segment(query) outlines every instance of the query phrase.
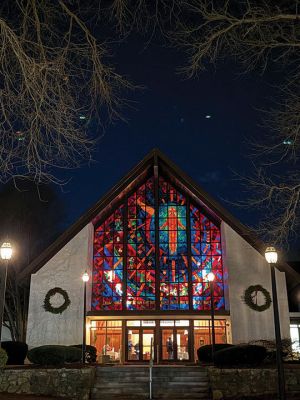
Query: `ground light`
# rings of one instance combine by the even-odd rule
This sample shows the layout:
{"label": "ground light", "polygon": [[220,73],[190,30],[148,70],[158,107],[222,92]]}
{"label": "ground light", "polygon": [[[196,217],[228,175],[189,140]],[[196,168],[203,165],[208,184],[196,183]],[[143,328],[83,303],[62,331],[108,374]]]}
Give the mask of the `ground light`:
{"label": "ground light", "polygon": [[212,336],[211,345],[212,343],[212,362],[214,363],[215,342],[215,333],[214,314],[214,284],[215,276],[213,272],[209,272],[207,275],[207,278],[210,284],[211,306],[211,312]]}
{"label": "ground light", "polygon": [[12,245],[8,242],[4,242],[1,247],[0,250],[1,259],[2,259],[5,265],[4,270],[1,271],[0,295],[0,297],[2,301],[0,308],[0,342],[1,344],[2,335],[2,331],[4,312],[5,297],[6,289],[7,275],[8,265],[13,253]]}
{"label": "ground light", "polygon": [[89,275],[86,270],[82,276],[82,280],[84,284],[84,288],[83,309],[83,335],[82,354],[82,361],[83,365],[85,362],[86,344],[86,285],[89,280]]}
{"label": "ground light", "polygon": [[275,265],[278,259],[278,255],[276,249],[273,247],[268,247],[265,252],[265,256],[266,260],[269,264],[271,269],[272,296],[273,302],[274,322],[276,345],[276,358],[278,377],[278,398],[281,400],[285,400],[285,382],[283,365],[282,356],[282,348],[280,326],[278,304],[277,292],[275,270]]}

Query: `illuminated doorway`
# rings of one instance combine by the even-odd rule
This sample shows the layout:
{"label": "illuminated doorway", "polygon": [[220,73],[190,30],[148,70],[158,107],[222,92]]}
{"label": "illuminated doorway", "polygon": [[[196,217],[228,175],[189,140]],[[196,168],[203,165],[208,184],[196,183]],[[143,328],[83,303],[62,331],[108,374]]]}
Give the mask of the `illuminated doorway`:
{"label": "illuminated doorway", "polygon": [[131,362],[142,362],[149,361],[151,357],[151,342],[152,344],[152,356],[154,360],[156,360],[155,353],[154,349],[156,344],[155,337],[155,328],[156,324],[155,321],[127,321],[126,326],[126,336],[125,334],[126,341],[125,346],[126,350],[125,357],[126,361]]}
{"label": "illuminated doorway", "polygon": [[122,338],[122,321],[100,321],[92,321],[90,331],[90,344],[96,347],[98,356],[106,356],[110,362],[120,362],[121,358]]}
{"label": "illuminated doorway", "polygon": [[190,330],[189,321],[185,320],[175,320],[177,321],[169,320],[161,320],[160,323],[160,360],[163,362],[187,362],[191,361],[190,340]]}

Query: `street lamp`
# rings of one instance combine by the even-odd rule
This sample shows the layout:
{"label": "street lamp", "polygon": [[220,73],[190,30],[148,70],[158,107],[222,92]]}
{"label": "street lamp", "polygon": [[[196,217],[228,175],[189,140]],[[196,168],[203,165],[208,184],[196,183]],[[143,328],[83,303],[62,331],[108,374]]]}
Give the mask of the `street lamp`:
{"label": "street lamp", "polygon": [[83,365],[85,362],[86,344],[86,285],[89,280],[89,275],[86,270],[82,276],[82,280],[84,283],[84,297],[83,316],[83,336],[82,355],[82,361]]}
{"label": "street lamp", "polygon": [[275,265],[278,259],[278,255],[276,249],[273,247],[268,247],[265,252],[265,256],[266,260],[269,264],[271,269],[272,296],[273,301],[274,323],[275,330],[276,348],[276,358],[278,377],[278,398],[281,400],[285,400],[285,382],[283,365],[282,358],[282,348],[280,326],[278,304],[277,292],[275,270]]}
{"label": "street lamp", "polygon": [[1,298],[2,302],[0,306],[0,343],[1,345],[2,333],[2,329],[4,316],[5,298],[6,287],[7,277],[7,272],[9,260],[11,259],[13,251],[12,248],[11,244],[8,242],[4,242],[1,247],[0,250],[1,259],[5,262],[5,267],[4,274],[2,270],[1,272],[0,295],[0,300]]}
{"label": "street lamp", "polygon": [[215,342],[215,334],[214,315],[214,284],[215,276],[213,272],[209,272],[207,275],[207,278],[210,284],[211,310],[211,314],[212,334],[212,362],[214,363]]}

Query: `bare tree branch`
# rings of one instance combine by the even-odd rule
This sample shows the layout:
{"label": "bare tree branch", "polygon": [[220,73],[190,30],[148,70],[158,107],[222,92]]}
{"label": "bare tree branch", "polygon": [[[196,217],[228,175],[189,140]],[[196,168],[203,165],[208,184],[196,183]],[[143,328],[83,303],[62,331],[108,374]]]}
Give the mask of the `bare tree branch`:
{"label": "bare tree branch", "polygon": [[241,63],[244,74],[256,68],[264,72],[272,63],[284,71],[282,82],[279,89],[279,97],[271,110],[265,112],[264,121],[265,137],[255,143],[252,155],[257,166],[252,177],[242,178],[248,189],[251,198],[241,204],[248,208],[259,208],[264,210],[264,215],[257,231],[268,240],[286,245],[290,237],[296,236],[300,226],[299,196],[300,192],[299,154],[300,146],[299,136],[300,132],[300,51],[300,28],[297,1],[271,2],[250,0],[241,2],[233,0],[213,1],[188,0],[181,3],[186,17],[180,20],[172,36],[174,43],[187,51],[188,57],[187,65],[181,69],[189,78],[204,70],[210,64],[216,64],[220,59],[231,58]]}
{"label": "bare tree branch", "polygon": [[[46,181],[57,181],[56,169],[77,167],[90,160],[92,150],[98,135],[88,131],[88,122],[93,119],[94,125],[105,126],[105,120],[120,117],[120,107],[125,103],[121,96],[121,90],[133,88],[126,80],[105,63],[106,51],[105,46],[99,43],[86,22],[81,17],[81,9],[62,0],[55,2],[48,0],[5,1],[2,5],[0,13],[0,161],[1,165],[0,180],[4,182],[15,176],[32,176],[37,182]],[[13,13],[11,7],[15,8]]]}

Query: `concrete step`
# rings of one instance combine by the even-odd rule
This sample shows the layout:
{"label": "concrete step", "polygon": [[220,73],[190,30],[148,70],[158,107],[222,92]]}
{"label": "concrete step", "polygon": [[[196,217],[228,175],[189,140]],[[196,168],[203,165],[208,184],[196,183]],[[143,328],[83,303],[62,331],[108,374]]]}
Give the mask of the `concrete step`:
{"label": "concrete step", "polygon": [[[113,367],[98,367],[96,373],[96,378],[93,390],[92,389],[91,400],[143,400],[149,398],[149,366],[115,366]],[[159,400],[183,400],[210,399],[209,394],[209,385],[207,371],[203,367],[163,366],[153,367],[153,398]]]}

